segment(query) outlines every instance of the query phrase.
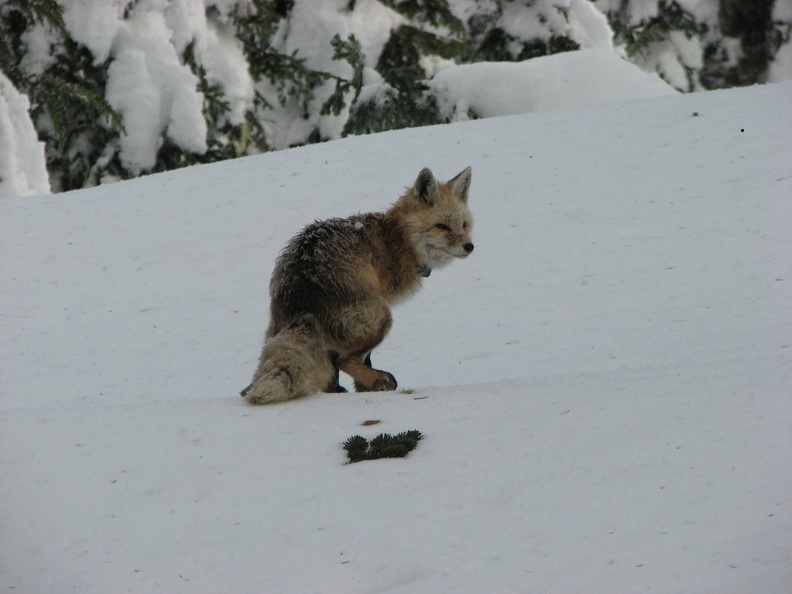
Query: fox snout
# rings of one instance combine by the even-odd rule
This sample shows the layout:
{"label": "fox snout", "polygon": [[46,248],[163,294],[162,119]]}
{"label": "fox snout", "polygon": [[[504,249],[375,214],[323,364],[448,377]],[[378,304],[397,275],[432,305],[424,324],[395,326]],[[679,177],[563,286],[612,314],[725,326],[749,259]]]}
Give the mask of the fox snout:
{"label": "fox snout", "polygon": [[466,258],[470,255],[474,248],[474,244],[468,240],[467,242],[463,243],[456,244],[455,246],[449,246],[449,253],[456,258],[462,259]]}
{"label": "fox snout", "polygon": [[473,243],[469,242],[463,244],[452,250],[452,254],[457,258],[463,259],[468,257],[474,249]]}

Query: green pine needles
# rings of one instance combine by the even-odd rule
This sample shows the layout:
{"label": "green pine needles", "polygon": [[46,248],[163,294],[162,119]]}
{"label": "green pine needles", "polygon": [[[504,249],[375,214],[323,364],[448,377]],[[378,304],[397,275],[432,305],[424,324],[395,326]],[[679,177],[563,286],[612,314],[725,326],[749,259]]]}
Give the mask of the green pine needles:
{"label": "green pine needles", "polygon": [[347,453],[349,459],[348,463],[385,458],[403,458],[416,447],[418,443],[423,437],[419,431],[411,430],[393,436],[387,433],[380,434],[369,442],[358,434],[347,439],[343,446]]}

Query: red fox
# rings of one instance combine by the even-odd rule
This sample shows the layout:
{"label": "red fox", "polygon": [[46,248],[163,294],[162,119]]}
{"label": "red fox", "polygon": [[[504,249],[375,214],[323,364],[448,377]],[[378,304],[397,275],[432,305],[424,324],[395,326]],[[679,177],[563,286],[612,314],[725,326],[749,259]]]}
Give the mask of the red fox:
{"label": "red fox", "polygon": [[248,402],[258,404],[279,402],[318,392],[343,392],[338,379],[339,370],[353,377],[356,391],[383,391],[396,389],[398,383],[392,374],[372,367],[371,352],[386,336],[392,324],[390,306],[400,299],[410,295],[420,286],[420,279],[456,258],[465,258],[475,249],[471,239],[473,220],[467,205],[472,172],[470,166],[446,183],[438,183],[429,168],[422,169],[414,183],[388,211],[315,222],[306,227],[289,242],[278,258],[270,282],[270,321],[260,359],[251,384],[240,393]]}

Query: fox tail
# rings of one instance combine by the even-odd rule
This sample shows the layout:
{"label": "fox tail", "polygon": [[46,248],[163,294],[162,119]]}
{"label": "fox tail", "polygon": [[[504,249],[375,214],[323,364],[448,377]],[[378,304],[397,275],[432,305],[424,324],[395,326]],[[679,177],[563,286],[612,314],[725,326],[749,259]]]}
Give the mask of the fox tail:
{"label": "fox tail", "polygon": [[264,404],[280,402],[324,391],[343,391],[338,384],[338,372],[327,350],[323,347],[321,337],[322,333],[317,320],[313,315],[307,314],[296,319],[283,329],[265,342],[253,380],[240,394],[251,404]]}

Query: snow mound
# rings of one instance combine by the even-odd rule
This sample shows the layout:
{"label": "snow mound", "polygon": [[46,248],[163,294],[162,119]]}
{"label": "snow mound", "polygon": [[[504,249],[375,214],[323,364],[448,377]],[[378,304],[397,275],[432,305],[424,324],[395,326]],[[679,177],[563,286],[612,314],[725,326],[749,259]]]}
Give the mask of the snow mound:
{"label": "snow mound", "polygon": [[478,117],[490,117],[578,107],[676,94],[676,90],[653,73],[648,73],[620,58],[612,51],[604,49],[589,49],[542,57],[518,63],[478,63],[449,68],[438,73],[430,83],[442,112],[459,120],[467,119],[470,111]]}

